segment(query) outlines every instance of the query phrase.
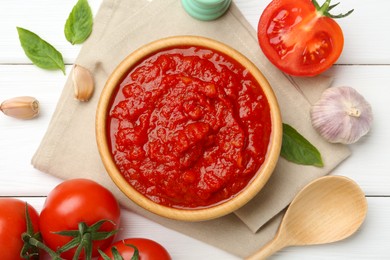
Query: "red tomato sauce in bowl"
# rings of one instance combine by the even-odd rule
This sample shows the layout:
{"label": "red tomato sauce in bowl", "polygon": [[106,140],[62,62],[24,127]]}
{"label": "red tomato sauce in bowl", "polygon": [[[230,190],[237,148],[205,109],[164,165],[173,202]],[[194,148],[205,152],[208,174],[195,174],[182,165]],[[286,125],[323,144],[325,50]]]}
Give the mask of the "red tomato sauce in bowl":
{"label": "red tomato sauce in bowl", "polygon": [[265,159],[272,129],[269,103],[259,84],[246,68],[225,54],[203,47],[183,47],[165,49],[149,56],[129,71],[118,86],[108,114],[108,131],[110,150],[117,167],[126,180],[139,192],[156,203],[173,208],[201,208],[221,203],[233,197],[248,185]]}

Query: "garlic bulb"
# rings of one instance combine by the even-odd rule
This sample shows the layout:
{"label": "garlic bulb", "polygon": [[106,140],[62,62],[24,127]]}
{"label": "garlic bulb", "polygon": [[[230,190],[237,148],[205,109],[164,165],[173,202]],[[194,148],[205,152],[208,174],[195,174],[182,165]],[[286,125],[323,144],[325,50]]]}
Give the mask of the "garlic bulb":
{"label": "garlic bulb", "polygon": [[72,77],[74,90],[74,94],[76,99],[80,101],[88,101],[92,95],[94,90],[94,83],[93,78],[89,70],[79,65],[74,65]]}
{"label": "garlic bulb", "polygon": [[322,137],[332,143],[337,143],[350,144],[356,142],[369,131],[373,120],[372,110],[370,104],[365,100],[363,96],[354,89],[350,87],[332,87],[324,91],[319,101],[313,105],[310,112],[312,125]]}
{"label": "garlic bulb", "polygon": [[20,96],[22,97],[17,97],[6,100],[0,104],[0,110],[6,115],[16,118],[21,119],[31,119],[35,117],[39,114],[39,102],[34,97],[26,96]]}

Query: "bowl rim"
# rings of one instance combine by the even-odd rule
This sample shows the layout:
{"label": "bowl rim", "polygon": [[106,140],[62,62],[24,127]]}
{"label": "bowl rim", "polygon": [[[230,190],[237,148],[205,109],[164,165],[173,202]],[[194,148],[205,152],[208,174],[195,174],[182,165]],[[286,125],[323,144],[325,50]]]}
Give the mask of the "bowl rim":
{"label": "bowl rim", "polygon": [[[201,36],[195,36],[186,35],[162,38],[144,45],[128,55],[114,70],[109,77],[101,93],[96,113],[96,120],[95,124],[96,138],[99,153],[105,168],[109,176],[119,189],[131,200],[143,208],[155,214],[171,219],[186,221],[202,221],[217,218],[233,212],[244,205],[256,195],[263,187],[267,182],[275,168],[279,157],[282,140],[282,121],[279,106],[273,90],[267,80],[260,71],[249,59],[239,52],[231,47],[219,41]],[[138,64],[138,61],[160,50],[181,46],[197,46],[212,49],[220,52],[231,57],[240,63],[249,70],[252,75],[259,83],[270,105],[271,123],[272,128],[267,152],[263,163],[247,186],[230,199],[210,207],[190,209],[183,209],[173,208],[156,203],[152,201],[132,187],[125,179],[116,166],[113,159],[108,145],[107,128],[107,115],[111,100],[111,93],[116,90],[118,84],[131,69]]]}

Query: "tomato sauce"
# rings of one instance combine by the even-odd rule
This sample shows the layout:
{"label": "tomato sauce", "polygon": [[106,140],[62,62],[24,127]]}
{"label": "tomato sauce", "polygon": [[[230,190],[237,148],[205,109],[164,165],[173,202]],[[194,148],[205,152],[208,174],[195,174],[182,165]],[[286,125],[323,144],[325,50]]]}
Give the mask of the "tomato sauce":
{"label": "tomato sauce", "polygon": [[156,53],[145,59],[134,68],[124,77],[112,102],[108,120],[110,141],[112,155],[119,170],[130,184],[143,195],[156,203],[175,208],[200,208],[220,203],[236,195],[249,183],[263,162],[268,149],[271,130],[270,108],[267,100],[261,88],[247,69],[231,58],[217,51],[201,47],[176,47]]}

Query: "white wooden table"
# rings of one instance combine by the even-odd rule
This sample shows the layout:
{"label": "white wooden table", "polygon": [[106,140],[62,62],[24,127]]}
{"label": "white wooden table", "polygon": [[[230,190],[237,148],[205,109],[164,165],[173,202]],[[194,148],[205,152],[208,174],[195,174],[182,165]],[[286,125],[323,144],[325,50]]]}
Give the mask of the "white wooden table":
{"label": "white wooden table", "polygon": [[[316,246],[287,248],[274,255],[274,259],[390,259],[390,175],[388,163],[390,152],[390,122],[389,117],[390,85],[390,17],[387,12],[390,8],[390,1],[384,0],[363,1],[343,0],[335,12],[344,12],[352,8],[356,9],[351,16],[338,20],[344,32],[345,44],[343,53],[336,65],[324,74],[335,76],[334,86],[348,85],[355,88],[369,100],[373,108],[375,119],[372,131],[357,143],[351,146],[353,155],[332,173],[346,176],[356,181],[366,193],[369,207],[367,218],[361,229],[352,238],[333,244]],[[20,0],[0,0],[0,101],[16,96],[29,95],[36,97],[41,103],[41,114],[39,118],[27,121],[17,120],[0,115],[0,197],[17,197],[30,203],[40,212],[46,196],[61,180],[36,170],[31,166],[30,161],[45,132],[66,79],[61,72],[44,71],[32,65],[21,50],[15,26],[29,28],[60,50],[64,56],[68,75],[72,64],[81,47],[68,44],[63,35],[63,25],[75,1],[49,0],[24,1]],[[236,257],[213,247],[163,227],[131,212],[123,210],[123,228],[119,237],[146,237],[156,240],[166,247],[174,259],[237,259]],[[234,0],[253,26],[257,26],[258,18],[269,0]],[[95,14],[102,0],[88,0]]]}

